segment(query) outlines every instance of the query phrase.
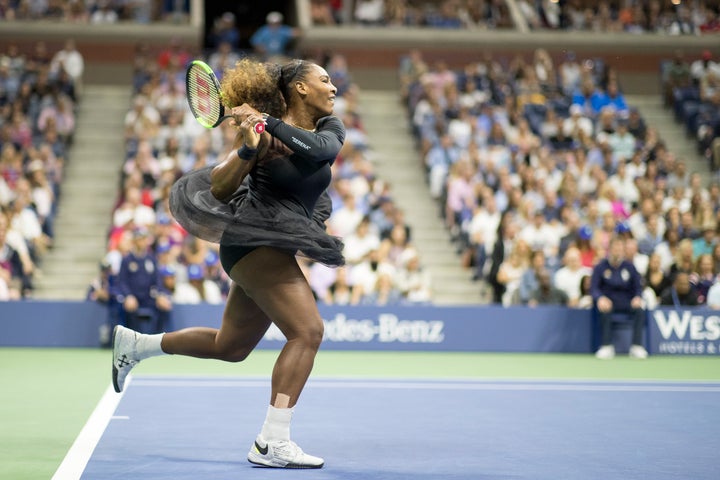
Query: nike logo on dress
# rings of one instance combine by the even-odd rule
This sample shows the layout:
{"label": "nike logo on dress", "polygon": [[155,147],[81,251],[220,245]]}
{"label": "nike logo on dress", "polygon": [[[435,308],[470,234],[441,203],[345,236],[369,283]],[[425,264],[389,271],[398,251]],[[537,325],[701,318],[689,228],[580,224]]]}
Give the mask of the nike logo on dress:
{"label": "nike logo on dress", "polygon": [[262,449],[256,440],[255,442],[255,447],[258,452],[262,455],[267,455],[268,453],[268,445],[266,444],[267,445],[263,448]]}

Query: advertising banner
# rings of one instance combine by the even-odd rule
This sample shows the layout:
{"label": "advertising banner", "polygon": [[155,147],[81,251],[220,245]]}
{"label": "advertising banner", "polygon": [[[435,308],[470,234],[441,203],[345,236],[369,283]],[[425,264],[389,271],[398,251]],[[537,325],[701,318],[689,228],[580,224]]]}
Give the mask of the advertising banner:
{"label": "advertising banner", "polygon": [[684,309],[664,308],[649,312],[648,325],[649,353],[653,354],[676,355],[715,355],[720,354],[720,312],[709,309]]}

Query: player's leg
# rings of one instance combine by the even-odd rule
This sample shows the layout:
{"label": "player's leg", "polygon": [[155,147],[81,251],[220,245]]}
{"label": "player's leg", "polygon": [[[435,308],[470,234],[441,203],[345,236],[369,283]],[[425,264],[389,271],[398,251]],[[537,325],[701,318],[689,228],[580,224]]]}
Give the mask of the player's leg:
{"label": "player's leg", "polygon": [[278,327],[287,339],[274,367],[271,403],[275,403],[279,394],[287,396],[287,407],[294,406],[313,367],[314,359],[322,340],[324,326],[311,289],[296,260],[294,255],[275,249],[262,247],[248,256],[233,268],[231,276]]}
{"label": "player's leg", "polygon": [[233,283],[230,289],[224,311],[220,329],[201,327],[192,327],[163,334],[161,346],[164,353],[214,359],[232,362],[241,362],[250,354],[267,330],[271,322],[269,318],[247,294],[237,284]]}
{"label": "player's leg", "polygon": [[244,360],[262,338],[270,324],[270,320],[251,298],[237,284],[232,284],[227,300],[220,329],[201,327],[193,327],[173,332],[155,335],[142,335],[132,330],[117,326],[113,334],[113,383],[116,391],[121,393],[126,378],[131,369],[144,359],[166,353],[236,362]]}
{"label": "player's leg", "polygon": [[292,254],[269,248],[259,248],[236,265],[231,272],[231,277],[242,286],[258,305],[272,320],[286,337],[287,341],[276,362],[272,376],[272,391],[266,419],[261,432],[248,455],[248,460],[259,465],[287,468],[321,468],[324,463],[323,459],[306,454],[290,440],[290,420],[295,406],[310,373],[323,336],[323,324],[314,297],[305,277]]}

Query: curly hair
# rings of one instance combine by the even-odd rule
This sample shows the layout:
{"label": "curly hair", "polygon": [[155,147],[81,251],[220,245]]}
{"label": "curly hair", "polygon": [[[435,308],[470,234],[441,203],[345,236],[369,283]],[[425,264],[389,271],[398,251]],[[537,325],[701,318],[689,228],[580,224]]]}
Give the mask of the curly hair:
{"label": "curly hair", "polygon": [[280,75],[280,70],[277,65],[264,63],[248,58],[243,58],[232,67],[225,70],[221,83],[221,94],[224,107],[231,108],[246,103],[258,110],[280,119],[286,111],[286,103],[278,87],[278,82]]}

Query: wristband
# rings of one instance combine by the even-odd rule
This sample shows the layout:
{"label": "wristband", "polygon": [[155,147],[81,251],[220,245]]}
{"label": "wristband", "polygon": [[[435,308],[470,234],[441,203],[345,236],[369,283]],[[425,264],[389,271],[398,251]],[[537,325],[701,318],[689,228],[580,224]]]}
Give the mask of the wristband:
{"label": "wristband", "polygon": [[242,147],[237,150],[237,154],[241,159],[246,160],[252,160],[257,153],[257,149],[256,148],[248,147],[247,145],[243,145]]}

